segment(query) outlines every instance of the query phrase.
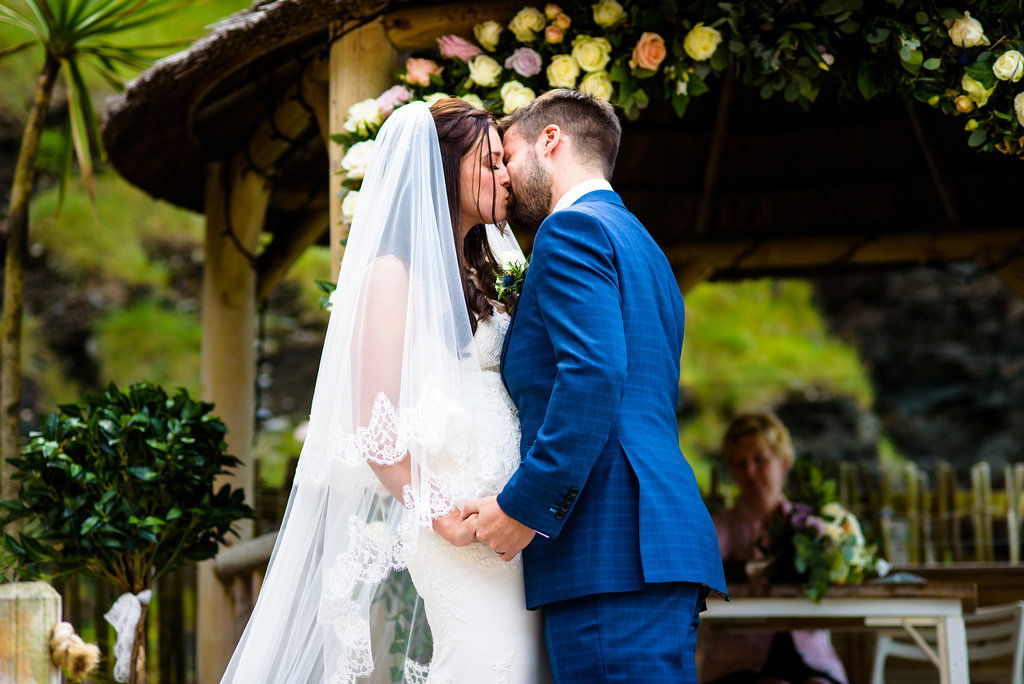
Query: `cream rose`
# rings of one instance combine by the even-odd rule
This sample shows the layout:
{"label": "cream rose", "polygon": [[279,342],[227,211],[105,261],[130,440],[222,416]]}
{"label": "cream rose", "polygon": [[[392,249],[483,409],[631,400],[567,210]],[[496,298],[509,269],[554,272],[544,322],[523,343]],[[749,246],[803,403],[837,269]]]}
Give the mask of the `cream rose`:
{"label": "cream rose", "polygon": [[969,12],[964,12],[963,17],[954,20],[948,31],[948,35],[954,44],[960,47],[969,48],[981,45],[990,45],[988,38],[984,34],[982,25],[975,19],[971,18]]}
{"label": "cream rose", "polygon": [[610,60],[610,55],[612,48],[608,40],[604,38],[596,38],[585,35],[579,35],[573,41],[572,56],[580,67],[587,72],[603,70]]}
{"label": "cream rose", "polygon": [[1014,98],[1013,103],[1014,109],[1018,122],[1024,127],[1024,92],[1020,92]]}
{"label": "cream rose", "polygon": [[517,13],[509,24],[509,28],[513,33],[518,41],[523,42],[533,42],[536,38],[536,34],[544,29],[546,23],[546,19],[544,14],[534,7],[525,7]]}
{"label": "cream rose", "polygon": [[504,28],[499,22],[492,20],[488,20],[483,22],[476,24],[473,29],[476,40],[484,49],[490,52],[495,50],[499,41]]}
{"label": "cream rose", "polygon": [[342,216],[346,222],[351,223],[354,217],[357,207],[359,191],[355,190],[350,190],[345,196],[341,205],[341,210]]}
{"label": "cream rose", "polygon": [[503,105],[503,113],[510,114],[519,107],[529,103],[536,98],[535,92],[518,81],[509,81],[502,86],[500,93]]}
{"label": "cream rose", "polygon": [[995,86],[986,90],[980,82],[964,74],[961,82],[961,86],[969,99],[976,104],[979,108],[984,106],[995,89]]}
{"label": "cream rose", "polygon": [[497,85],[499,77],[502,71],[501,65],[494,59],[486,55],[479,55],[468,63],[470,80],[479,85],[485,87],[489,87]]}
{"label": "cream rose", "polygon": [[1011,50],[1003,53],[995,62],[992,68],[994,73],[999,80],[1016,82],[1021,80],[1024,75],[1024,55],[1020,52],[1015,50]]}
{"label": "cream rose", "polygon": [[684,40],[684,50],[691,58],[697,61],[703,61],[708,59],[714,54],[723,37],[719,31],[711,27],[704,26],[703,23],[698,23],[689,31]]}
{"label": "cream rose", "polygon": [[546,70],[546,74],[549,84],[553,88],[574,88],[580,72],[580,67],[574,58],[569,55],[556,55],[552,60]]}
{"label": "cream rose", "polygon": [[667,52],[664,40],[659,34],[651,32],[644,32],[634,48],[629,66],[634,69],[638,67],[655,72],[666,56]]}
{"label": "cream rose", "polygon": [[602,71],[589,72],[581,81],[579,85],[579,90],[592,96],[609,102],[614,92],[614,86],[607,71]]}
{"label": "cream rose", "polygon": [[482,110],[486,109],[483,102],[481,98],[475,94],[470,93],[468,94],[460,95],[459,98],[474,107]]}
{"label": "cream rose", "polygon": [[362,179],[365,175],[366,170],[372,160],[376,150],[376,142],[372,140],[368,140],[355,143],[350,147],[341,162],[341,167],[348,179]]}
{"label": "cream rose", "polygon": [[621,4],[615,0],[602,0],[592,6],[594,22],[603,28],[608,28],[618,23],[626,18],[626,14]]}
{"label": "cream rose", "polygon": [[440,91],[424,96],[423,100],[427,103],[428,106],[431,106],[440,100],[451,96],[446,93]]}
{"label": "cream rose", "polygon": [[346,131],[366,136],[370,135],[371,128],[379,126],[383,120],[383,116],[376,99],[370,98],[353,104],[348,111],[348,117],[343,125]]}

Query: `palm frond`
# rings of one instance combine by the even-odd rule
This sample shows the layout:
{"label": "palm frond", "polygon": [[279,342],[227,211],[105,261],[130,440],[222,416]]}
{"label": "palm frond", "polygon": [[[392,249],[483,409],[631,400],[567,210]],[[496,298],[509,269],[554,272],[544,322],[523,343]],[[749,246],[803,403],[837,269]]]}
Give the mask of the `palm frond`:
{"label": "palm frond", "polygon": [[30,18],[18,12],[13,8],[0,4],[0,22],[23,29],[39,36],[39,31],[37,26],[33,24]]}
{"label": "palm frond", "polygon": [[72,60],[64,59],[61,63],[68,94],[68,106],[71,129],[71,136],[84,186],[90,198],[95,206],[95,186],[91,147],[90,126],[87,120],[87,111],[91,113],[92,109],[87,90],[76,63]]}
{"label": "palm frond", "polygon": [[0,59],[4,58],[22,51],[23,50],[36,45],[38,41],[32,40],[33,41],[28,41],[6,48],[0,49]]}

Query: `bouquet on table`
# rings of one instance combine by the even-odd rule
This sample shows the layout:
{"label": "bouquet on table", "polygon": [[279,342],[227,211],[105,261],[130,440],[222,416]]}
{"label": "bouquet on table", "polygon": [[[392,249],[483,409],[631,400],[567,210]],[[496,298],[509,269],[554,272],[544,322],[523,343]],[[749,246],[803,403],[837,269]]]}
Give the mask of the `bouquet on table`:
{"label": "bouquet on table", "polygon": [[877,544],[868,544],[857,517],[837,501],[834,481],[826,480],[819,469],[810,461],[799,461],[795,468],[797,484],[794,500],[772,524],[760,548],[766,560],[762,577],[769,582],[792,582],[804,584],[806,596],[816,601],[821,599],[832,585],[854,585],[887,574],[890,564],[877,554]]}

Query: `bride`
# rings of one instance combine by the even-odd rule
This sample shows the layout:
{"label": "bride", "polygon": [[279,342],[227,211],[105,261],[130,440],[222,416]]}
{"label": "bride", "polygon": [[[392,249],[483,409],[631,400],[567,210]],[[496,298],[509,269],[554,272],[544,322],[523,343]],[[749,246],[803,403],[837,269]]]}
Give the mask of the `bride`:
{"label": "bride", "polygon": [[386,120],[377,137],[377,151],[364,180],[331,312],[309,423],[288,506],[259,598],[222,681],[236,684],[389,681],[439,684],[473,682],[533,683],[548,681],[539,614],[526,610],[520,557],[507,562],[475,539],[476,516],[462,517],[464,502],[498,493],[519,464],[519,423],[498,373],[501,350],[510,319],[495,292],[496,267],[523,257],[512,237],[494,226],[505,220],[509,181],[493,116],[458,99],[445,99],[430,108],[422,101],[399,108]]}

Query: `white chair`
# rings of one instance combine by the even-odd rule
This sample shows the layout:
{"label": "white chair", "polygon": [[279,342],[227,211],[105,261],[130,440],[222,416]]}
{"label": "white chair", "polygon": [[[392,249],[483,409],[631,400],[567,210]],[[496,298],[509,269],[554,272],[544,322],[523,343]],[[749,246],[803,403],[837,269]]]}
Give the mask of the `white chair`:
{"label": "white chair", "polygon": [[[965,616],[968,661],[972,664],[1012,655],[1012,670],[995,673],[990,681],[1005,682],[1009,684],[1024,684],[1024,601],[980,608],[973,614]],[[928,656],[912,641],[907,638],[883,635],[877,638],[872,679],[872,684],[885,684],[885,661],[890,656],[917,661],[929,661]],[[935,638],[933,634],[925,640],[934,651]],[[982,673],[979,669],[971,680],[979,680]]]}

